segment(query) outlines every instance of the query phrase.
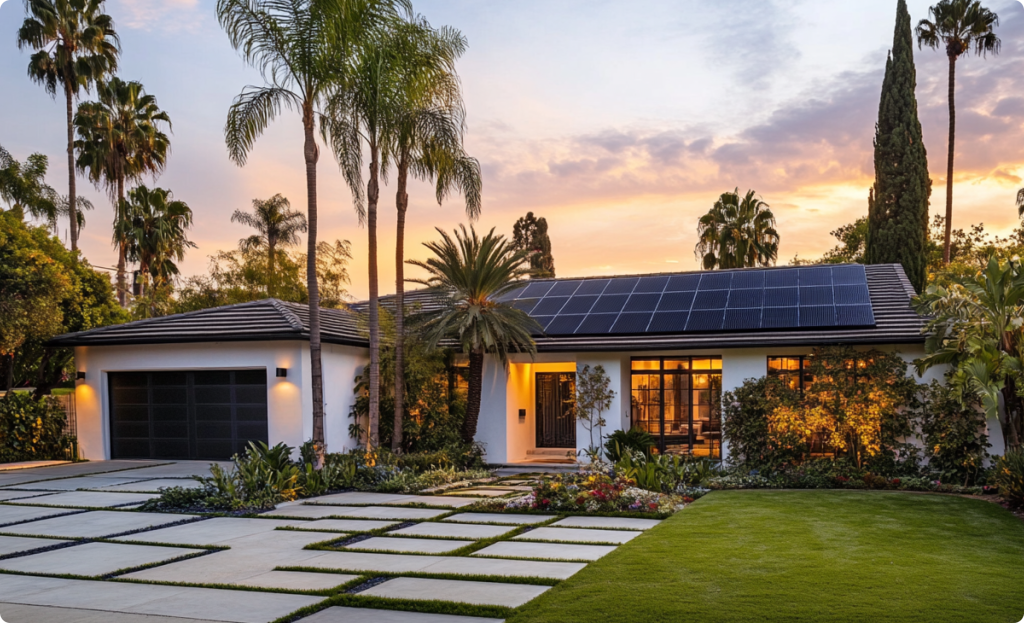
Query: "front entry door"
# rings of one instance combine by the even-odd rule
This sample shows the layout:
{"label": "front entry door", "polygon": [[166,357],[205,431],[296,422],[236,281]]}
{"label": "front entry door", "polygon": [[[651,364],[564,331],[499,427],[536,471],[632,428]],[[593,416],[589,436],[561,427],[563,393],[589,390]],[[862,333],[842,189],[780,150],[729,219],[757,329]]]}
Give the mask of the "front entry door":
{"label": "front entry door", "polygon": [[575,388],[576,378],[575,373],[536,373],[536,448],[576,448]]}

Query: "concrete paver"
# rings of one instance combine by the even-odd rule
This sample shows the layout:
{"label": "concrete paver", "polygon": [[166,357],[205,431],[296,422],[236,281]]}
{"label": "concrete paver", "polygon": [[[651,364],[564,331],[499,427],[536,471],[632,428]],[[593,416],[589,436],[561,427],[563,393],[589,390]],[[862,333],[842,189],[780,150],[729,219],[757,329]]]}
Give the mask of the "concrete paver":
{"label": "concrete paver", "polygon": [[35,497],[38,497],[51,494],[50,492],[34,491],[28,491],[16,490],[10,489],[12,490],[0,490],[0,501],[4,501],[24,499]]}
{"label": "concrete paver", "polygon": [[402,502],[392,502],[386,503],[387,505],[410,504],[421,504],[431,506],[458,508],[477,503],[478,499],[467,497],[461,497],[442,495],[432,496],[422,495],[420,496],[412,496],[408,499]]}
{"label": "concrete paver", "polygon": [[150,615],[126,614],[100,610],[88,610],[76,608],[41,606],[7,603],[0,603],[0,616],[4,616],[9,623],[216,623],[210,620],[188,619]]}
{"label": "concrete paver", "polygon": [[296,523],[295,521],[276,520],[266,520],[246,518],[217,517],[196,522],[164,528],[122,537],[115,540],[138,541],[157,543],[195,545],[213,545],[251,535],[271,532],[280,526],[289,526]]}
{"label": "concrete paver", "polygon": [[80,489],[88,489],[110,485],[117,485],[142,480],[138,477],[116,477],[84,476],[45,481],[41,482],[17,485],[7,488],[12,490],[74,491]]}
{"label": "concrete paver", "polygon": [[17,553],[44,548],[51,547],[70,542],[66,540],[3,536],[0,536],[0,556],[4,556]]}
{"label": "concrete paver", "polygon": [[451,495],[461,495],[483,497],[498,497],[506,495],[511,492],[507,490],[492,489],[474,488],[472,489],[461,489],[453,492]]}
{"label": "concrete paver", "polygon": [[492,544],[470,555],[475,556],[486,556],[546,559],[555,560],[585,560],[590,561],[597,560],[617,548],[613,546],[593,545],[579,545],[555,543],[537,543],[505,541]]}
{"label": "concrete paver", "polygon": [[428,522],[422,522],[417,524],[389,532],[389,534],[408,536],[429,536],[451,538],[476,539],[495,538],[516,528],[513,526],[502,526],[456,523]]}
{"label": "concrete paver", "polygon": [[260,517],[290,517],[308,519],[317,519],[344,516],[352,507],[304,504],[297,504],[280,507],[260,515]]}
{"label": "concrete paver", "polygon": [[540,527],[513,538],[517,540],[532,541],[552,541],[611,544],[621,544],[629,541],[643,533],[636,531],[570,528]]}
{"label": "concrete paver", "polygon": [[397,525],[400,522],[392,521],[349,519],[320,519],[320,520],[301,522],[294,522],[294,527],[304,529],[328,531],[355,532],[375,530]]}
{"label": "concrete paver", "polygon": [[406,538],[373,537],[344,547],[345,549],[358,550],[378,550],[400,552],[438,554],[436,553],[446,553],[472,544],[474,541]]}
{"label": "concrete paver", "polygon": [[486,575],[527,577],[531,576],[556,579],[566,579],[584,568],[586,563],[574,563],[464,557],[450,557],[430,555],[413,555],[352,552],[320,552],[321,556],[305,561],[302,566],[343,571],[397,573],[420,572],[461,575]]}
{"label": "concrete paver", "polygon": [[[97,491],[124,492],[144,492],[157,493],[162,488],[182,487],[187,488],[197,488],[203,485],[194,479],[184,478],[160,478],[119,484],[101,485],[93,488]],[[105,480],[102,478],[97,478],[97,480]]]}
{"label": "concrete paver", "polygon": [[383,582],[360,593],[362,595],[401,599],[452,601],[477,605],[494,605],[510,607],[517,607],[535,598],[550,589],[549,586],[454,580],[444,580],[400,577]]}
{"label": "concrete paver", "polygon": [[121,493],[86,491],[71,491],[30,499],[32,504],[43,506],[88,507],[115,507],[144,502],[158,496],[157,494],[137,493]]}
{"label": "concrete paver", "polygon": [[195,515],[185,515],[133,512],[105,511],[90,511],[88,512],[49,518],[2,528],[0,531],[16,534],[53,536],[54,537],[87,538],[107,537],[132,531],[179,522],[195,518]]}
{"label": "concrete paver", "polygon": [[0,527],[0,532],[13,532],[17,530],[14,527],[9,525],[19,522],[32,521],[49,517],[56,517],[81,512],[75,509],[65,509],[36,506],[29,506],[5,504],[0,504]]}
{"label": "concrete paver", "polygon": [[376,623],[504,623],[503,619],[497,619],[441,614],[383,610],[345,607],[335,606],[321,611],[300,620],[300,623],[365,623],[369,621]]}
{"label": "concrete paver", "polygon": [[85,543],[55,550],[8,559],[0,561],[0,569],[28,573],[51,574],[66,574],[86,576],[103,576],[119,570],[168,560],[190,554],[200,553],[204,550],[151,546],[145,546],[105,543]]}
{"label": "concrete paver", "polygon": [[443,519],[442,521],[451,522],[476,523],[489,523],[511,525],[523,525],[539,523],[551,520],[555,515],[542,515],[507,513],[459,513]]}
{"label": "concrete paver", "polygon": [[573,516],[560,520],[550,525],[557,527],[591,528],[610,529],[647,530],[659,524],[661,520],[652,519],[621,517],[607,517]]}
{"label": "concrete paver", "polygon": [[170,463],[137,469],[117,475],[131,476],[139,479],[160,478],[189,478],[193,476],[209,476],[211,464],[217,464],[226,469],[233,464],[228,461],[179,461]]}
{"label": "concrete paver", "polygon": [[[415,496],[400,494],[390,494],[370,492],[342,492],[344,493],[332,494],[318,497],[313,499],[317,504],[332,505],[384,504],[390,502],[397,502],[401,503],[407,499]],[[282,505],[277,508],[287,508],[287,505]]]}
{"label": "concrete paver", "polygon": [[333,510],[332,515],[343,517],[350,517],[376,519],[416,520],[431,519],[447,513],[448,511],[436,509],[378,506],[353,507],[337,506],[330,506]]}
{"label": "concrete paver", "polygon": [[254,587],[283,589],[290,590],[329,590],[360,577],[355,575],[288,571],[268,571],[234,583],[235,584]]}

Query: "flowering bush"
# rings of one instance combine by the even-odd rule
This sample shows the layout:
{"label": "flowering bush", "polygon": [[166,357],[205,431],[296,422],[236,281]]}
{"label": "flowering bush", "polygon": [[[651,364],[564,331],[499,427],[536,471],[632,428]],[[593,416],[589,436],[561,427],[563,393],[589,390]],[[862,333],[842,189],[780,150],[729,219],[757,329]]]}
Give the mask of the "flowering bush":
{"label": "flowering bush", "polygon": [[527,510],[583,512],[673,513],[685,504],[683,495],[658,493],[636,487],[634,481],[619,474],[613,476],[606,472],[585,468],[578,472],[554,475],[543,480],[531,493],[511,500],[493,499],[480,503],[487,507],[508,510]]}
{"label": "flowering bush", "polygon": [[886,477],[870,473],[860,474],[831,474],[813,473],[800,469],[788,469],[765,475],[755,472],[745,474],[734,472],[726,475],[709,478],[704,484],[712,490],[747,489],[868,489],[931,492],[977,495],[996,493],[996,488],[988,486],[964,486],[924,477]]}

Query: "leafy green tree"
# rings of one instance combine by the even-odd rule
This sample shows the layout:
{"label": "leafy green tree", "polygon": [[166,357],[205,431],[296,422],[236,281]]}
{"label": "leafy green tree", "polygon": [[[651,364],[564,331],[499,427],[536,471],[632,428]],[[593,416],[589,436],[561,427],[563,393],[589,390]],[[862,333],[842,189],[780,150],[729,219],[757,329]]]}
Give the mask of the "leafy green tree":
{"label": "leafy green tree", "polygon": [[941,0],[929,9],[930,19],[922,19],[915,30],[920,48],[926,45],[934,49],[944,46],[948,61],[948,91],[949,125],[946,183],[946,207],[945,220],[944,263],[949,264],[952,220],[955,126],[955,69],[957,60],[974,47],[975,53],[984,57],[989,52],[998,53],[1002,42],[993,30],[998,23],[998,17],[996,13],[982,6],[979,0]]}
{"label": "leafy green tree", "polygon": [[527,253],[517,249],[503,236],[495,234],[493,229],[481,239],[472,227],[468,230],[462,225],[453,237],[437,228],[441,241],[423,243],[435,255],[425,261],[411,260],[407,263],[427,271],[429,278],[408,280],[428,286],[443,297],[443,305],[436,311],[423,312],[418,319],[418,328],[431,348],[435,348],[444,340],[453,339],[469,357],[469,382],[466,417],[463,429],[463,440],[470,444],[475,438],[480,409],[485,353],[495,356],[507,369],[509,352],[537,352],[531,333],[540,333],[541,328],[536,321],[523,311],[501,300],[502,296],[523,285],[523,280],[530,270],[526,267]]}
{"label": "leafy green tree", "polygon": [[279,193],[266,200],[253,199],[253,212],[235,211],[231,218],[232,222],[238,222],[257,230],[258,234],[253,235],[240,241],[240,247],[252,249],[263,249],[267,254],[267,296],[273,298],[275,294],[275,257],[278,246],[291,246],[299,243],[299,233],[307,232],[307,223],[304,214],[291,210],[289,200]]}
{"label": "leafy green tree", "polygon": [[[396,310],[404,310],[404,245],[405,223],[409,202],[407,187],[409,176],[436,182],[436,198],[440,205],[453,189],[464,195],[467,215],[471,220],[480,214],[482,183],[479,162],[467,155],[463,146],[464,108],[454,63],[465,50],[466,40],[458,30],[446,27],[435,31],[423,18],[396,25],[393,43],[397,48],[399,72],[396,80],[394,117],[389,127],[388,138],[397,174],[396,189],[397,228],[396,237]],[[398,452],[403,446],[405,371],[405,340],[397,340],[394,347],[394,405],[392,449]],[[395,329],[399,335],[405,335],[405,313],[395,313]]]}
{"label": "leafy green tree", "polygon": [[905,0],[899,0],[892,50],[886,64],[874,142],[875,181],[869,197],[868,235],[865,261],[870,264],[900,263],[916,291],[923,292],[927,279],[928,213],[931,182],[928,173],[927,156],[917,112],[916,87],[916,72],[913,56],[913,38],[910,17]]}
{"label": "leafy green tree", "polygon": [[928,354],[916,362],[918,371],[923,372],[937,365],[948,365],[953,368],[948,381],[962,404],[969,404],[971,395],[980,398],[988,417],[999,419],[1007,452],[1020,449],[1024,431],[1024,400],[1021,393],[1024,388],[1024,271],[1018,258],[1003,262],[992,256],[983,272],[951,277],[949,286],[930,285],[922,296],[914,301],[918,312],[931,318],[927,326],[926,350]]}
{"label": "leafy green tree", "polygon": [[516,248],[528,251],[532,278],[555,278],[555,269],[551,243],[548,233],[548,225],[544,217],[535,217],[532,211],[515,222],[513,229],[513,241]]}
{"label": "leafy green tree", "polygon": [[[303,149],[307,192],[307,266],[310,327],[311,386],[313,413],[313,436],[317,468],[322,467],[325,450],[320,308],[320,296],[316,278],[317,234],[317,199],[316,166],[320,156],[315,133],[317,120],[324,121],[322,114],[330,92],[346,75],[353,46],[364,39],[368,32],[394,15],[395,3],[385,0],[218,0],[217,11],[219,21],[234,48],[241,51],[246,61],[260,70],[265,84],[261,87],[246,87],[231,105],[225,127],[225,138],[231,159],[240,166],[244,165],[255,141],[285,107],[300,112],[304,141]],[[358,182],[358,149],[358,145],[335,152],[353,192],[355,203],[361,206],[362,200]]]}
{"label": "leafy green tree", "polygon": [[[596,457],[600,456],[603,439],[602,429],[607,423],[601,414],[610,408],[616,392],[611,389],[611,382],[602,365],[598,364],[592,369],[589,365],[577,366],[576,392],[574,409],[578,420],[584,425],[590,435],[590,443],[588,451]],[[598,445],[594,444],[593,431],[598,428]]]}
{"label": "leafy green tree", "polygon": [[127,298],[126,271],[126,245],[117,236],[123,214],[120,208],[125,199],[126,183],[139,181],[147,174],[155,177],[164,170],[170,149],[169,137],[160,129],[164,123],[170,131],[171,123],[169,116],[159,108],[155,97],[146,93],[141,83],[133,81],[128,82],[116,77],[97,85],[98,101],[81,103],[74,120],[78,135],[75,145],[78,155],[76,165],[95,185],[105,187],[115,209],[114,243],[118,251],[117,278],[117,292],[120,303],[124,307]]}
{"label": "leafy green tree", "polygon": [[768,205],[750,189],[741,200],[737,190],[723,193],[708,213],[700,218],[698,224],[698,243],[694,251],[705,269],[719,268],[723,269],[773,265],[777,259],[780,237],[775,227],[775,218]]}
{"label": "leafy green tree", "polygon": [[[28,14],[18,32],[18,46],[22,49],[29,48],[37,50],[30,58],[28,72],[31,79],[41,84],[53,98],[60,88],[65,94],[67,121],[67,149],[69,184],[68,197],[79,197],[76,190],[73,118],[73,100],[85,89],[116,71],[120,46],[112,18],[102,12],[103,0],[26,0]],[[71,251],[77,251],[78,223],[77,218],[70,218]]]}
{"label": "leafy green tree", "polygon": [[0,198],[7,203],[9,208],[37,217],[55,218],[58,208],[59,196],[45,181],[45,176],[48,166],[48,159],[44,154],[36,153],[30,155],[24,163],[17,161],[7,150],[0,146]]}
{"label": "leafy green tree", "polygon": [[865,255],[868,232],[868,217],[861,217],[852,223],[843,225],[829,233],[838,240],[840,244],[825,253],[821,261],[823,263],[863,263]]}

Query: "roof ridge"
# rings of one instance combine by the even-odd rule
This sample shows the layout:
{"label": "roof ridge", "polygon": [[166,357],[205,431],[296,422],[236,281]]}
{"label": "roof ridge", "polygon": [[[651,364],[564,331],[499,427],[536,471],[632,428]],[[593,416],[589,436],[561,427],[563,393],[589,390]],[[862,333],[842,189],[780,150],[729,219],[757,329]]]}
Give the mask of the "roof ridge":
{"label": "roof ridge", "polygon": [[283,302],[275,298],[264,299],[279,312],[290,326],[297,331],[302,332],[306,330],[306,328],[296,314],[292,311],[286,308]]}

